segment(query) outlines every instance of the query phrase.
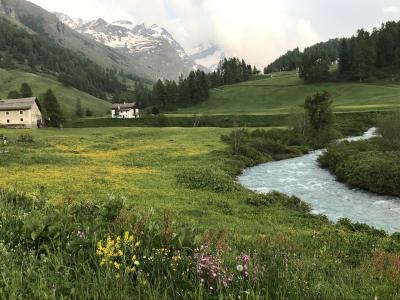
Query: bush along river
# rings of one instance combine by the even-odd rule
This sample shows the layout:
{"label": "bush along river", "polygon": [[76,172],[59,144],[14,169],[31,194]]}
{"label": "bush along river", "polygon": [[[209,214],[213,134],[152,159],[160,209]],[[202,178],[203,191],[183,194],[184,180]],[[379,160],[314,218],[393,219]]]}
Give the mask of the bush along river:
{"label": "bush along river", "polygon": [[[328,171],[319,167],[317,159],[324,150],[319,150],[297,158],[280,161],[271,162],[247,169],[238,178],[239,182],[245,187],[256,192],[265,193],[276,191],[289,195],[293,195],[312,205],[313,213],[326,215],[329,219],[335,222],[342,218],[347,218],[355,222],[364,223],[379,229],[383,229],[389,233],[400,232],[400,198],[388,196],[379,195],[352,188],[336,180],[335,176]],[[368,139],[374,136],[376,129],[372,128],[362,136],[349,138],[344,140],[352,141]]]}

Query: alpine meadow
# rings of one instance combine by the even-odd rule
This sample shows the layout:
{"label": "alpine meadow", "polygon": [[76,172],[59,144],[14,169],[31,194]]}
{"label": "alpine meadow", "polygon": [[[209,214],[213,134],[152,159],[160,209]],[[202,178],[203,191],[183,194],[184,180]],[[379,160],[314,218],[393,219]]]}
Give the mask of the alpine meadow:
{"label": "alpine meadow", "polygon": [[[300,4],[292,0],[213,1],[98,1],[0,0],[0,267],[0,299],[377,299],[400,299],[400,24],[400,7],[390,0],[366,2],[362,7],[340,0],[325,7],[310,0]],[[341,24],[331,24],[331,16],[340,16]]]}

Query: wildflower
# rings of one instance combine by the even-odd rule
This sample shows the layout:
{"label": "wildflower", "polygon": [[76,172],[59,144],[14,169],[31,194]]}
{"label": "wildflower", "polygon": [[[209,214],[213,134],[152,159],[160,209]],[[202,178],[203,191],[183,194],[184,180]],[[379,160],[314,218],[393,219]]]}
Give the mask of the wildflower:
{"label": "wildflower", "polygon": [[139,266],[140,264],[140,262],[136,260],[135,262],[134,260],[134,265]]}
{"label": "wildflower", "polygon": [[237,269],[238,272],[242,272],[244,269],[245,268],[241,265],[237,265],[236,269]]}

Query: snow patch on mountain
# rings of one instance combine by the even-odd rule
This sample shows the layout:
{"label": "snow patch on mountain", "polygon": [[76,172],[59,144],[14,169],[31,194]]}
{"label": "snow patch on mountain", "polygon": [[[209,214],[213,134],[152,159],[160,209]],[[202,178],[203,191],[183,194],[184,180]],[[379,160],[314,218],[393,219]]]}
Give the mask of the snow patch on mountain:
{"label": "snow patch on mountain", "polygon": [[105,20],[101,18],[87,22],[81,19],[73,18],[61,13],[55,13],[59,20],[78,32],[87,36],[94,40],[124,53],[128,54],[158,72],[160,77],[177,79],[181,73],[187,75],[190,71],[199,69],[209,71],[215,70],[220,59],[225,57],[224,52],[217,46],[213,44],[203,44],[191,49],[187,52],[174,38],[166,29],[156,24],[151,25],[141,24],[136,25],[132,22],[128,20],[120,20],[109,23]]}
{"label": "snow patch on mountain", "polygon": [[82,26],[87,22],[80,18],[72,18],[67,15],[63,13],[54,13],[60,21],[68,26],[73,29],[76,29]]}
{"label": "snow patch on mountain", "polygon": [[187,52],[189,56],[195,63],[195,64],[200,65],[204,67],[210,71],[214,71],[217,67],[220,60],[225,58],[225,54],[223,50],[218,46],[214,44],[210,43],[205,43],[197,46],[193,48],[188,50]]}

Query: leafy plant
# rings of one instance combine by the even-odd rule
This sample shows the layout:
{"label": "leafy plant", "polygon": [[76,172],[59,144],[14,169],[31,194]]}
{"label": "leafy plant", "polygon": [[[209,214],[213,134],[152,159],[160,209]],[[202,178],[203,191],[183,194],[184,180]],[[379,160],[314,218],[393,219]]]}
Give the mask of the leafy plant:
{"label": "leafy plant", "polygon": [[229,175],[224,172],[205,168],[201,169],[194,169],[191,168],[180,171],[176,176],[177,182],[191,189],[206,189],[211,190],[215,192],[221,193],[232,192],[238,190],[238,188]]}

